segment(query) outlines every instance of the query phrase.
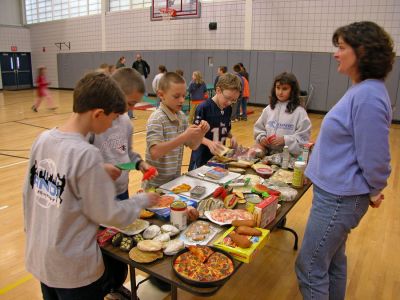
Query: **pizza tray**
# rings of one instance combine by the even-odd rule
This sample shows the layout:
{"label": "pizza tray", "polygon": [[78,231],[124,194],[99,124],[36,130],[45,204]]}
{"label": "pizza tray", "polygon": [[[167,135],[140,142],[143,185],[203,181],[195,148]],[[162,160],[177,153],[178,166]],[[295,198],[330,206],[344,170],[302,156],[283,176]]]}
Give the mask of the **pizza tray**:
{"label": "pizza tray", "polygon": [[160,190],[161,189],[173,192],[172,191],[173,188],[184,183],[190,185],[192,189],[193,188],[198,185],[200,186],[204,186],[206,189],[205,193],[200,196],[199,198],[195,199],[192,197],[190,197],[190,191],[179,194],[198,201],[206,198],[212,194],[219,186],[218,184],[206,181],[196,178],[184,175],[182,176],[177,178],[167,183],[160,186]]}
{"label": "pizza tray", "polygon": [[224,184],[239,177],[241,174],[233,172],[230,172],[225,176],[220,179],[213,179],[205,175],[208,171],[214,168],[209,166],[205,165],[201,167],[191,171],[187,173],[187,175],[196,178],[211,182],[218,184]]}
{"label": "pizza tray", "polygon": [[181,250],[176,254],[174,256],[172,260],[171,261],[172,268],[176,276],[184,282],[191,285],[198,287],[207,287],[218,286],[222,285],[235,273],[236,269],[236,267],[232,255],[225,251],[221,249],[217,248],[213,246],[206,246],[210,248],[215,252],[219,252],[225,255],[231,260],[233,265],[233,272],[226,277],[215,281],[210,281],[206,282],[202,281],[196,281],[185,277],[176,271],[174,267],[175,260],[182,254],[189,251],[189,249],[187,248]]}

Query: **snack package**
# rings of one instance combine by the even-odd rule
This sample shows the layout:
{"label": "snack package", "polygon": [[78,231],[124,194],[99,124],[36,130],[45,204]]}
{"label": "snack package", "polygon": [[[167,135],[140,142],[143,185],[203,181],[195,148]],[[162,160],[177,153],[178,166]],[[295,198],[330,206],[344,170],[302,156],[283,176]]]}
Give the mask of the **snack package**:
{"label": "snack package", "polygon": [[107,228],[97,233],[96,237],[97,241],[100,246],[104,246],[108,243],[110,243],[114,235],[115,235],[119,232],[117,229],[111,228]]}

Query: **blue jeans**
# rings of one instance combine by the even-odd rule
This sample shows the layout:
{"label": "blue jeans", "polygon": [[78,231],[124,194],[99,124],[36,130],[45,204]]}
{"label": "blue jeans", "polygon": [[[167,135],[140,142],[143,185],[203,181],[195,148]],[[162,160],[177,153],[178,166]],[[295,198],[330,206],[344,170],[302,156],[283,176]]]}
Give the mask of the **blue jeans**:
{"label": "blue jeans", "polygon": [[304,299],[326,299],[333,300],[345,298],[347,269],[347,259],[345,253],[345,247],[347,238],[350,231],[358,225],[361,219],[368,210],[369,202],[369,195],[344,196],[340,196],[329,193],[314,185],[314,194],[312,206],[300,252],[297,258],[295,268],[299,284],[300,290]]}

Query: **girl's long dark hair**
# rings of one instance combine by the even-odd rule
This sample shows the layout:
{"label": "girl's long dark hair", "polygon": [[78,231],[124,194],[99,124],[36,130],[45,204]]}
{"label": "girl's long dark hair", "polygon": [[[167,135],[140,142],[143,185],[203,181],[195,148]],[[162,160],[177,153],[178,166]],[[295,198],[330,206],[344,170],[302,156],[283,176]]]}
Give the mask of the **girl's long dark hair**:
{"label": "girl's long dark hair", "polygon": [[294,74],[286,72],[284,72],[275,77],[274,82],[271,89],[270,104],[271,108],[274,109],[278,101],[275,90],[276,83],[285,84],[287,84],[291,86],[291,92],[288,100],[289,102],[286,109],[286,112],[291,113],[300,105],[300,100],[299,98],[300,94],[300,90],[299,85],[297,79]]}

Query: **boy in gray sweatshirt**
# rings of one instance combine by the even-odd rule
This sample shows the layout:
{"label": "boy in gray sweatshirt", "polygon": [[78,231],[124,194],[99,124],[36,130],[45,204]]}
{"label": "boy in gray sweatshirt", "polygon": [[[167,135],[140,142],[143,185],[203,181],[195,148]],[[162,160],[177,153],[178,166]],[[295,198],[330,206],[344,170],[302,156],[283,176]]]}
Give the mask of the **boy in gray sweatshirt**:
{"label": "boy in gray sweatshirt", "polygon": [[154,194],[140,194],[129,200],[120,202],[114,200],[115,188],[110,176],[106,173],[100,151],[84,139],[89,132],[100,133],[108,129],[116,118],[126,110],[125,96],[115,81],[105,74],[91,72],[80,80],[74,90],[73,114],[64,125],[44,132],[37,138],[32,147],[26,180],[23,192],[24,216],[24,227],[26,234],[26,268],[40,281],[44,299],[102,299],[113,288],[118,288],[126,278],[121,278],[121,273],[126,275],[126,266],[111,259],[103,257],[96,240],[96,234],[100,223],[121,227],[129,225],[138,217],[141,209],[156,204],[159,198]]}
{"label": "boy in gray sweatshirt", "polygon": [[[129,180],[129,171],[122,171],[114,166],[117,164],[132,162],[136,164],[136,169],[144,173],[148,170],[151,166],[142,159],[139,153],[132,151],[133,126],[129,117],[127,114],[123,114],[114,120],[111,127],[101,134],[90,134],[89,141],[100,150],[104,160],[106,170],[115,181],[116,195],[116,200],[125,200],[129,198],[128,188]],[[145,86],[141,76],[137,71],[131,68],[120,68],[111,76],[119,85],[124,94],[128,109],[133,109],[136,103],[141,100],[145,91]]]}

